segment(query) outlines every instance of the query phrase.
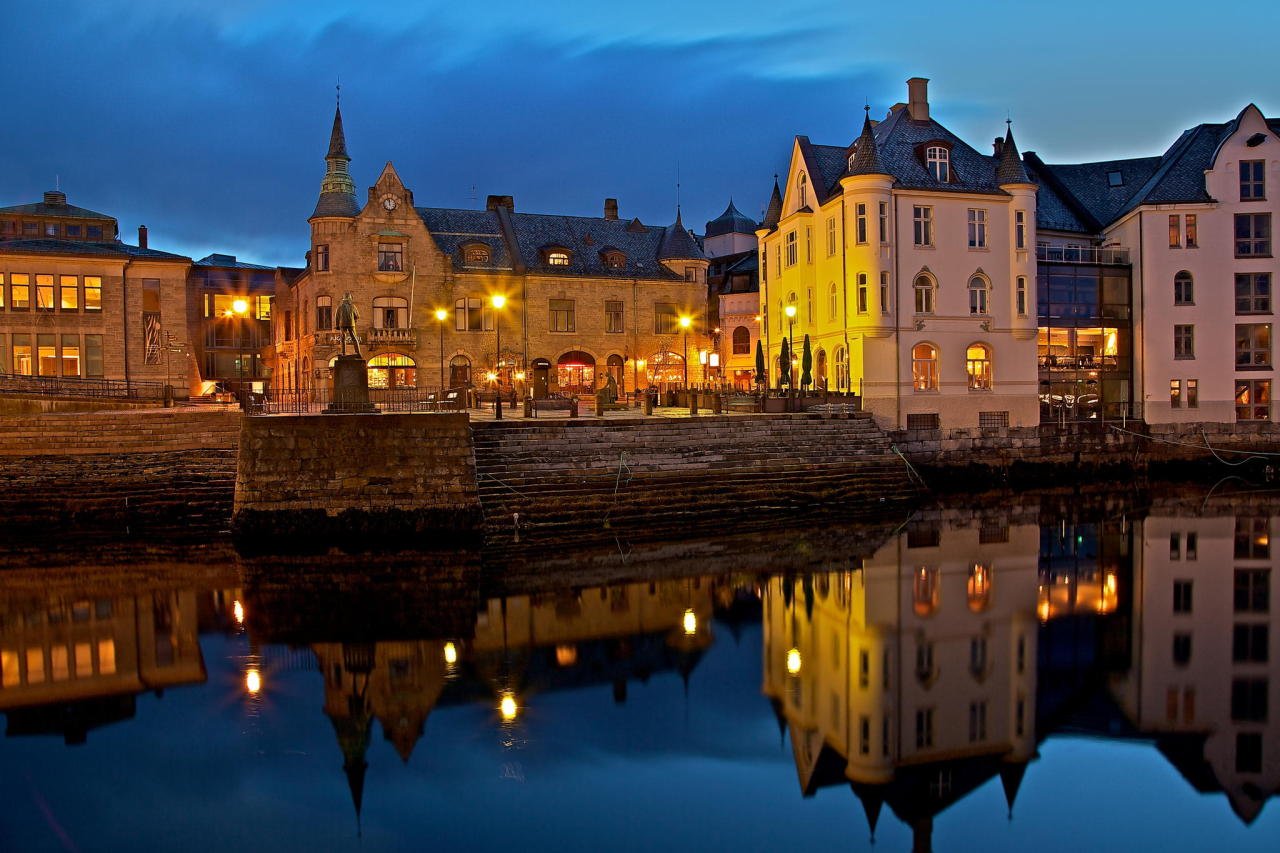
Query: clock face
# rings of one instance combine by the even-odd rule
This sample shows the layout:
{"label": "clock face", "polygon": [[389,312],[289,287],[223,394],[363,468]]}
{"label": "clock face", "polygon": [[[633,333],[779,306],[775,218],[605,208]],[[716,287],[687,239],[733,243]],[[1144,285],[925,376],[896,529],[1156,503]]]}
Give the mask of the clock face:
{"label": "clock face", "polygon": [[382,198],[382,206],[388,211],[392,211],[396,208],[397,204],[395,197],[389,195]]}

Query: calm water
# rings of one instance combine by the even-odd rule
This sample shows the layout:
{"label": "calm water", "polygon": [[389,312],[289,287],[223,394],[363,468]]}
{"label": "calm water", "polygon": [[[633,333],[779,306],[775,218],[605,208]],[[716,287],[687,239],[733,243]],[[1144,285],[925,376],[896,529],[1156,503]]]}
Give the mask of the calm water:
{"label": "calm water", "polygon": [[846,528],[821,522],[721,539],[502,546],[471,554],[241,559],[223,543],[110,541],[82,550],[12,552],[0,572],[0,709],[7,719],[0,760],[0,850],[52,850],[832,850],[961,850],[1276,850],[1280,842],[1280,703],[1271,530],[1280,528],[1280,500],[1188,490],[1161,495],[1041,496],[919,513],[908,521]]}

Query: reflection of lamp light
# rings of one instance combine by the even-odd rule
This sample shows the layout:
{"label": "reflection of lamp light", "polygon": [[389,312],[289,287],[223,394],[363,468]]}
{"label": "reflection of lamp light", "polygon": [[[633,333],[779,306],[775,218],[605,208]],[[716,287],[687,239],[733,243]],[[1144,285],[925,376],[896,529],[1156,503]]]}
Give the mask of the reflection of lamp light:
{"label": "reflection of lamp light", "polygon": [[510,691],[504,691],[501,696],[499,710],[502,720],[506,722],[510,722],[514,720],[520,711],[513,693]]}
{"label": "reflection of lamp light", "polygon": [[249,695],[256,696],[262,689],[261,674],[259,670],[255,668],[251,668],[246,671],[245,680],[245,687]]}
{"label": "reflection of lamp light", "polygon": [[796,675],[801,671],[802,665],[802,659],[800,651],[796,648],[792,648],[787,652],[786,661],[786,668],[789,675]]}
{"label": "reflection of lamp light", "polygon": [[697,633],[698,623],[697,615],[691,607],[684,611],[682,621],[682,627],[685,634],[691,636]]}
{"label": "reflection of lamp light", "polygon": [[453,642],[446,642],[443,649],[443,656],[446,664],[452,666],[456,664],[458,658],[457,649]]}
{"label": "reflection of lamp light", "polygon": [[238,625],[243,625],[245,620],[245,610],[243,604],[238,600],[233,601],[233,616]]}

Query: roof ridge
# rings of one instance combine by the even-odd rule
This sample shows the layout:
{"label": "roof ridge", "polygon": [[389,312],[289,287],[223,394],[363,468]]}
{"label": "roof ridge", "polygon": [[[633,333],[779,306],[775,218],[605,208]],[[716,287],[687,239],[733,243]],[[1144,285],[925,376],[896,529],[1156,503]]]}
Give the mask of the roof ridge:
{"label": "roof ridge", "polygon": [[1142,204],[1187,152],[1192,142],[1206,125],[1201,124],[1185,130],[1161,157],[1161,164],[1148,179],[1126,202],[1112,221],[1117,220]]}

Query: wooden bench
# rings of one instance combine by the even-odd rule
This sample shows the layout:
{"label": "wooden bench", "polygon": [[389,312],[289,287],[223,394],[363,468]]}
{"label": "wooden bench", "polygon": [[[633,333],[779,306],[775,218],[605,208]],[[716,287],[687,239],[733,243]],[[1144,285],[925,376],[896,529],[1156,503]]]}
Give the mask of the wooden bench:
{"label": "wooden bench", "polygon": [[447,410],[456,411],[460,411],[463,407],[459,390],[451,390],[446,393],[444,397],[437,402],[437,411],[443,411]]}
{"label": "wooden bench", "polygon": [[531,400],[531,415],[536,418],[539,411],[568,411],[571,417],[576,417],[578,412],[578,402],[576,398],[552,397],[537,399]]}
{"label": "wooden bench", "polygon": [[751,412],[759,412],[759,401],[754,395],[734,395],[727,398],[726,403],[726,408],[728,411]]}

